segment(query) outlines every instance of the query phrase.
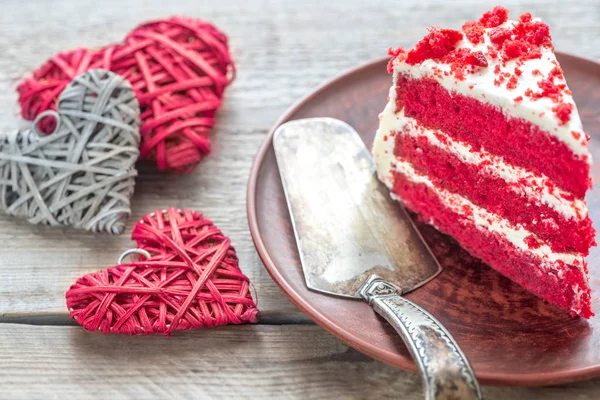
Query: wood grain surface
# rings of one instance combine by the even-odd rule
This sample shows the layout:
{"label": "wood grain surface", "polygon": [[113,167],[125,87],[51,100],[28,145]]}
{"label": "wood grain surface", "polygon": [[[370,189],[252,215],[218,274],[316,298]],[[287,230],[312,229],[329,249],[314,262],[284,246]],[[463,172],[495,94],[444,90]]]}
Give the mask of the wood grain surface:
{"label": "wood grain surface", "polygon": [[[247,328],[235,327],[163,338],[118,338],[87,334],[70,325],[63,294],[76,276],[115,264],[118,255],[133,244],[127,236],[117,238],[35,226],[10,218],[0,217],[0,323],[0,385],[1,398],[72,398],[209,397],[367,398],[375,394],[382,398],[421,398],[418,377],[363,357],[316,327],[297,325],[311,322],[275,286],[261,264],[250,238],[245,213],[245,191],[250,165],[269,128],[285,110],[308,91],[345,70],[385,54],[388,47],[409,46],[424,35],[426,25],[456,27],[493,6],[498,0],[308,1],[259,1],[237,0],[214,1],[106,0],[99,2],[88,0],[1,0],[0,5],[0,131],[21,127],[14,88],[20,79],[55,53],[80,46],[94,47],[118,40],[141,21],[173,15],[184,15],[211,20],[228,33],[239,75],[227,92],[214,133],[215,154],[190,175],[177,176],[156,172],[151,166],[141,165],[129,226],[142,215],[166,206],[194,208],[206,214],[232,239],[244,270],[256,287],[264,325]],[[549,22],[557,49],[600,60],[600,1],[587,0],[568,3],[563,0],[506,0],[501,2],[516,14],[529,10]],[[557,388],[486,388],[487,398],[600,398],[599,380]],[[129,377],[132,385],[113,385],[115,379]],[[202,375],[196,377],[192,366],[200,364]],[[134,346],[136,353],[126,352]],[[234,341],[235,352],[229,349]]]}
{"label": "wood grain surface", "polygon": [[[121,399],[147,399],[154,398],[177,399],[217,398],[230,399],[294,398],[309,399],[389,399],[418,400],[422,398],[419,376],[405,373],[374,360],[346,346],[314,325],[262,325],[225,328],[176,334],[170,340],[163,337],[109,337],[96,333],[91,334],[74,327],[35,327],[12,324],[0,324],[0,334],[3,339],[0,343],[0,368],[3,372],[0,387],[3,400],[18,392],[23,397],[38,399],[80,399],[84,398]],[[597,380],[562,386],[535,388],[516,388],[484,387],[485,399],[537,399],[554,400],[574,398],[581,400],[596,399],[600,384]]]}

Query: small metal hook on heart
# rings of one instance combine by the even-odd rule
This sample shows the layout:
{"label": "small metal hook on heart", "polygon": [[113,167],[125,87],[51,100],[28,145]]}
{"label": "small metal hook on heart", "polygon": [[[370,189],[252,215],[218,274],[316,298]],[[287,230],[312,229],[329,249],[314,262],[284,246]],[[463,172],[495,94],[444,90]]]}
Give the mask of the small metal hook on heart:
{"label": "small metal hook on heart", "polygon": [[133,254],[137,254],[138,256],[138,260],[140,255],[145,257],[145,259],[149,259],[151,256],[149,252],[143,249],[136,248],[134,249],[129,249],[123,252],[119,257],[117,262],[118,264],[122,264],[126,257]]}

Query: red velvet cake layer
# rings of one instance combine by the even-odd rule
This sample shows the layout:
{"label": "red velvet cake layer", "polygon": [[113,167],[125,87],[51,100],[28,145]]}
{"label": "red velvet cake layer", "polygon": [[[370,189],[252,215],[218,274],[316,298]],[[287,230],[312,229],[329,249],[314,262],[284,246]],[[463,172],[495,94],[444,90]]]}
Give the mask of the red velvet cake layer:
{"label": "red velvet cake layer", "polygon": [[[583,317],[588,318],[592,316],[590,294],[585,278],[584,272],[576,266],[560,263],[560,271],[544,268],[541,261],[537,256],[523,252],[503,237],[494,232],[479,230],[472,221],[446,207],[434,191],[424,184],[412,182],[400,173],[395,173],[393,190],[410,209],[418,213],[424,221],[434,224],[440,231],[454,237],[467,251],[510,279],[514,281],[541,298],[557,305]],[[574,290],[577,285],[582,292],[578,298]],[[583,269],[588,269],[584,264]]]}
{"label": "red velvet cake layer", "polygon": [[406,75],[398,75],[396,90],[396,113],[403,108],[406,116],[417,119],[422,125],[430,129],[439,129],[454,138],[470,144],[476,152],[482,147],[490,153],[504,157],[509,164],[523,167],[533,172],[546,175],[558,186],[572,193],[578,198],[583,199],[586,191],[591,185],[588,162],[576,157],[564,143],[525,120],[505,116],[499,108],[481,102],[473,98],[449,92],[433,79],[413,79]]}
{"label": "red velvet cake layer", "polygon": [[[549,206],[531,198],[523,197],[507,187],[508,183],[500,177],[483,172],[478,165],[466,163],[457,156],[429,143],[425,135],[414,136],[398,132],[394,135],[395,141],[394,155],[409,161],[417,171],[427,176],[437,186],[458,194],[490,212],[508,220],[514,225],[520,224],[527,230],[535,234],[557,252],[577,252],[587,255],[591,246],[595,244],[595,234],[590,217],[579,220],[573,218],[569,219]],[[519,186],[527,182],[511,184]]]}

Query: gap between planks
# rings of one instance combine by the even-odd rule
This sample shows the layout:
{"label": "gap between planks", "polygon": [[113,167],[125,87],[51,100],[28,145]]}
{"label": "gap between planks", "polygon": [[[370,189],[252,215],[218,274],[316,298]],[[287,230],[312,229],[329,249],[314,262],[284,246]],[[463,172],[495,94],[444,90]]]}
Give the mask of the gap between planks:
{"label": "gap between planks", "polygon": [[[25,314],[8,314],[0,315],[0,324],[18,324],[40,326],[79,326],[76,322],[70,318],[69,314],[63,313],[27,313]],[[290,314],[274,312],[261,313],[260,321],[256,325],[316,325],[308,316],[302,314]]]}

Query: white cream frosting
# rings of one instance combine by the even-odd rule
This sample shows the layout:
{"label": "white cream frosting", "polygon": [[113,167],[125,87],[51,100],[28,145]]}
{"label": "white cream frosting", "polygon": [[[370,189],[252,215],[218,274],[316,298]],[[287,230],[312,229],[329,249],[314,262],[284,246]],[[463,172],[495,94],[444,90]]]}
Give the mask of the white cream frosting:
{"label": "white cream frosting", "polygon": [[[521,196],[531,199],[539,204],[544,204],[558,212],[568,219],[582,220],[586,218],[588,214],[585,202],[579,199],[572,199],[569,193],[554,186],[549,178],[543,175],[537,175],[522,168],[505,163],[502,157],[493,155],[485,151],[474,151],[471,146],[463,142],[457,141],[441,131],[436,131],[423,127],[415,119],[405,116],[403,110],[394,116],[392,107],[385,107],[380,127],[382,133],[389,136],[389,140],[394,140],[397,136],[391,137],[392,132],[414,136],[423,136],[427,138],[428,144],[439,148],[447,153],[455,155],[465,163],[476,165],[481,165],[481,172],[502,178],[508,184],[507,188]],[[520,184],[524,179],[528,185]]]}
{"label": "white cream frosting", "polygon": [[[450,192],[435,186],[426,176],[420,174],[414,169],[410,163],[402,160],[397,160],[395,164],[395,170],[405,176],[413,182],[425,184],[435,192],[446,206],[454,212],[473,220],[477,228],[483,231],[490,232],[496,232],[504,237],[517,248],[525,252],[530,252],[534,254],[544,261],[551,263],[561,261],[567,264],[571,265],[577,260],[582,264],[583,258],[580,254],[562,253],[556,253],[547,245],[543,245],[535,249],[530,249],[525,240],[525,238],[534,234],[520,226],[511,225],[509,221],[489,212],[483,208],[479,207],[463,197]],[[465,214],[465,209],[472,210],[470,215]]]}
{"label": "white cream frosting", "polygon": [[[407,74],[415,79],[426,78],[433,78],[447,90],[471,97],[498,107],[507,115],[523,119],[536,125],[568,146],[576,155],[586,158],[588,163],[592,162],[582,124],[574,101],[571,95],[564,93],[562,103],[573,104],[573,109],[569,121],[563,125],[552,110],[556,104],[550,99],[546,97],[535,99],[525,96],[526,89],[530,89],[537,93],[541,90],[537,84],[547,78],[552,70],[558,64],[552,48],[541,47],[541,58],[524,61],[522,65],[517,65],[517,60],[506,61],[504,66],[501,59],[493,59],[488,56],[488,48],[491,44],[489,34],[491,27],[485,30],[483,43],[475,45],[465,38],[456,44],[456,48],[467,48],[473,51],[480,51],[485,55],[489,66],[485,68],[478,68],[474,73],[465,73],[465,80],[459,80],[451,72],[451,66],[428,59],[416,65],[411,65],[397,59],[394,63],[394,87],[397,74]],[[506,87],[507,80],[498,87],[493,83],[498,77],[494,72],[498,65],[501,72],[506,72],[514,75],[516,66],[523,72],[516,82],[516,86],[513,90]],[[499,27],[510,28],[517,22],[509,20]],[[565,79],[556,77],[553,81],[557,84],[566,83]],[[514,99],[520,96],[524,99],[517,103]],[[541,74],[533,75],[537,69]],[[571,132],[579,133],[578,137]]]}
{"label": "white cream frosting", "polygon": [[[373,154],[375,165],[379,179],[392,189],[394,183],[393,172],[399,172],[412,181],[424,184],[433,189],[446,206],[453,211],[473,220],[477,228],[484,232],[493,231],[504,237],[517,248],[525,252],[532,253],[540,258],[545,266],[555,269],[553,266],[558,260],[572,266],[577,260],[581,268],[584,258],[580,253],[555,253],[547,244],[532,250],[525,241],[525,237],[532,236],[538,238],[535,234],[522,227],[520,224],[514,225],[507,220],[476,205],[467,199],[461,196],[434,185],[428,177],[420,174],[407,162],[397,158],[394,154],[394,137],[390,136],[390,132],[394,130],[397,119],[394,114],[395,106],[391,100],[380,117],[380,128],[377,133],[373,147]],[[471,215],[465,215],[465,209],[471,210]]]}
{"label": "white cream frosting", "polygon": [[[383,182],[391,188],[393,184],[392,171],[399,172],[412,182],[424,184],[434,191],[446,208],[473,221],[478,229],[484,232],[495,232],[505,238],[518,249],[526,253],[532,253],[540,259],[543,266],[553,269],[557,268],[556,263],[560,261],[568,265],[577,264],[581,269],[585,257],[578,253],[556,253],[547,245],[542,245],[538,248],[530,248],[524,239],[530,236],[537,238],[536,235],[519,225],[513,225],[507,220],[489,212],[461,196],[435,186],[428,177],[420,174],[413,168],[411,164],[403,160],[395,159],[384,166],[384,163],[378,164],[378,173]],[[382,151],[386,147],[379,142],[380,145],[373,151]],[[376,155],[376,159],[382,159]]]}

